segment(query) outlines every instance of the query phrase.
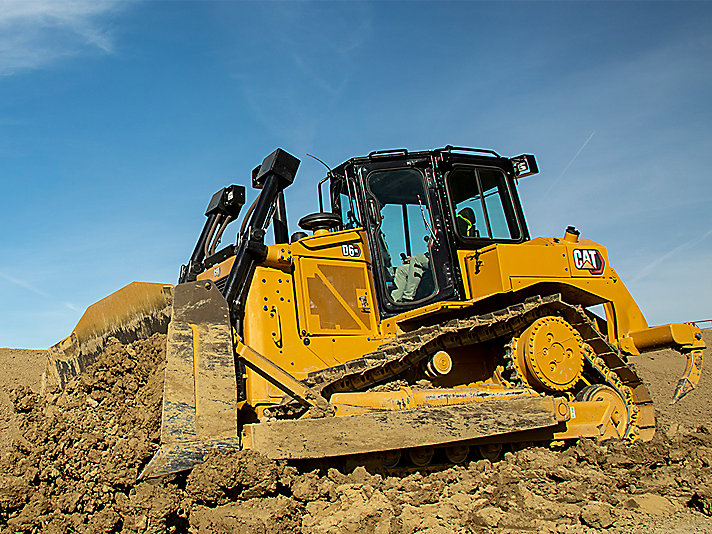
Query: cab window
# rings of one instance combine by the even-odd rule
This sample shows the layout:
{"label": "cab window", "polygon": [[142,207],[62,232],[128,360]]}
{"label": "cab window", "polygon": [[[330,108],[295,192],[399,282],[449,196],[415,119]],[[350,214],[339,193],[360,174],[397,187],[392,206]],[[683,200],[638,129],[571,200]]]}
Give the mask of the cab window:
{"label": "cab window", "polygon": [[339,208],[337,213],[341,216],[343,229],[352,229],[362,227],[359,217],[354,193],[350,194],[348,181],[342,179],[332,181],[331,187],[332,205],[337,203]]}
{"label": "cab window", "polygon": [[498,240],[515,240],[520,238],[521,232],[515,214],[504,173],[500,169],[488,168],[480,168],[461,166],[454,169],[447,175],[447,183],[457,235],[466,240],[471,240],[484,238]]}

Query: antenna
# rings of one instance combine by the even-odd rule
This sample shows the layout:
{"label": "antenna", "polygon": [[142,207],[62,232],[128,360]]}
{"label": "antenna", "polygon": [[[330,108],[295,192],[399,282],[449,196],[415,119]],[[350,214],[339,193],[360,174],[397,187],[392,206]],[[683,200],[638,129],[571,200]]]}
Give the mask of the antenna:
{"label": "antenna", "polygon": [[307,153],[306,155],[314,159],[324,165],[328,170],[327,176],[319,182],[318,187],[318,194],[319,208],[320,212],[324,212],[321,185],[330,177],[332,173],[332,169],[323,161],[317,157],[313,155]]}
{"label": "antenna", "polygon": [[306,155],[314,159],[319,162],[327,168],[330,174],[332,173],[332,169],[323,161],[317,157],[313,155],[307,153]]}

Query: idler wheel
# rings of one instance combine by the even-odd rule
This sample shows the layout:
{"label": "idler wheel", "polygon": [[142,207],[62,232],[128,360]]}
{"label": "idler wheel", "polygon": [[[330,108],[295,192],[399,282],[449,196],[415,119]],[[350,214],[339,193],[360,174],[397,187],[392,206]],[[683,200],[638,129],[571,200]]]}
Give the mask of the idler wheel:
{"label": "idler wheel", "polygon": [[517,343],[516,353],[517,365],[523,371],[524,377],[531,386],[538,387],[552,391],[565,391],[570,389],[577,383],[581,376],[584,364],[583,340],[578,332],[567,322],[563,318],[549,316],[538,319],[523,332]]}
{"label": "idler wheel", "polygon": [[619,438],[623,439],[626,435],[630,422],[630,418],[626,402],[616,390],[609,386],[600,384],[593,384],[585,387],[576,395],[576,401],[594,401],[610,403],[613,408],[610,416],[608,425],[602,425],[599,430],[601,436],[605,435],[609,427],[612,427]]}
{"label": "idler wheel", "polygon": [[434,451],[435,451],[433,447],[418,447],[420,448],[409,449],[408,454],[411,461],[415,466],[422,467],[427,466],[431,461],[434,455]]}
{"label": "idler wheel", "polygon": [[470,451],[470,447],[466,445],[455,445],[444,448],[445,455],[448,461],[454,464],[460,464],[464,462],[467,458]]}

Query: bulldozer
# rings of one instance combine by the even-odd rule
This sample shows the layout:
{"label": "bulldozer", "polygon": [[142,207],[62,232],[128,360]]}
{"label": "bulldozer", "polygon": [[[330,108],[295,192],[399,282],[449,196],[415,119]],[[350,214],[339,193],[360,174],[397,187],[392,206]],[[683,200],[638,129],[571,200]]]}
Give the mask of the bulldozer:
{"label": "bulldozer", "polygon": [[[301,217],[299,231],[289,234],[284,192],[293,182],[301,161],[279,148],[252,171],[252,185],[259,193],[243,216],[234,243],[218,248],[228,225],[238,220],[245,203],[245,186],[231,185],[214,193],[207,207],[205,224],[176,285],[135,282],[90,307],[70,336],[48,350],[46,380],[62,386],[71,376],[85,371],[110,336],[126,342],[160,331],[168,333],[160,448],[141,474],[149,477],[184,471],[199,463],[208,451],[253,449],[271,458],[292,461],[357,461],[388,469],[462,463],[471,455],[493,459],[507,446],[520,447],[533,442],[563,443],[581,438],[649,441],[655,432],[654,407],[645,386],[627,357],[670,346],[688,358],[673,401],[695,388],[701,375],[703,343],[700,329],[687,323],[649,326],[633,298],[610,263],[606,248],[569,226],[561,237],[530,237],[517,189],[519,180],[539,173],[534,155],[504,157],[492,150],[448,146],[426,151],[378,150],[330,168],[317,187],[318,211]],[[324,188],[328,191],[330,211],[324,206]]]}

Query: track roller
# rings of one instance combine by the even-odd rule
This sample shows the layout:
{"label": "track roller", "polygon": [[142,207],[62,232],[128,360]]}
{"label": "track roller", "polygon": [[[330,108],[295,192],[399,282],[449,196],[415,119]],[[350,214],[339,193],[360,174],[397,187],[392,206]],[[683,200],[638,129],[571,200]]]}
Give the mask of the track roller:
{"label": "track roller", "polygon": [[525,441],[521,442],[515,442],[510,444],[509,447],[512,452],[518,452],[518,451],[534,447],[535,443],[531,441]]}
{"label": "track roller", "polygon": [[388,468],[393,468],[397,466],[401,459],[402,455],[402,450],[390,450],[392,451],[387,451],[382,454],[382,463],[383,467]]}
{"label": "track roller", "polygon": [[467,458],[470,451],[470,447],[466,445],[452,445],[454,446],[445,447],[444,450],[445,455],[448,461],[454,464],[460,464],[464,462]]}
{"label": "track roller", "polygon": [[483,459],[486,459],[492,461],[499,459],[502,453],[503,449],[503,445],[500,443],[491,443],[489,444],[480,445],[476,448],[479,454]]}
{"label": "track roller", "polygon": [[446,352],[441,350],[432,356],[426,365],[425,371],[427,376],[431,378],[438,378],[447,375],[452,370],[453,364],[451,356]]}
{"label": "track roller", "polygon": [[410,460],[415,466],[419,467],[423,467],[429,465],[434,455],[435,449],[432,447],[419,447],[419,448],[408,449],[408,455]]}

